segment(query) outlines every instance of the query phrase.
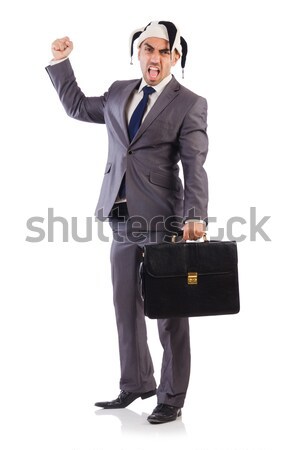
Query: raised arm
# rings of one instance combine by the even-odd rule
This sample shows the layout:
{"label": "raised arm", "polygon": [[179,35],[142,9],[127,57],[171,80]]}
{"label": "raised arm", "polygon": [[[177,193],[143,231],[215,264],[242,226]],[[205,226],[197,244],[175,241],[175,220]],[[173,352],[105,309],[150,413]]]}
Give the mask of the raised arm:
{"label": "raised arm", "polygon": [[73,43],[66,35],[65,37],[56,39],[52,44],[51,48],[53,56],[51,63],[46,69],[62,103],[66,112],[71,117],[82,121],[105,124],[104,111],[104,107],[108,95],[107,93],[102,96],[90,97],[86,97],[78,85],[71,65],[68,57],[73,49]]}

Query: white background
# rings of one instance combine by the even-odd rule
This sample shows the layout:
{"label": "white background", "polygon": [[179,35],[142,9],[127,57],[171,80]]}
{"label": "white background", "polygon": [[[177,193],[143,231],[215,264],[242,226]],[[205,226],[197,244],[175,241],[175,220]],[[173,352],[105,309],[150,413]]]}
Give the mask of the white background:
{"label": "white background", "polygon": [[[197,450],[297,450],[297,288],[296,236],[297,122],[297,19],[293,1],[186,1],[114,2],[55,0],[44,2],[11,0],[1,10],[1,303],[0,322],[1,368],[0,399],[1,449],[84,450],[174,448]],[[104,127],[77,122],[67,117],[44,69],[51,57],[50,46],[53,39],[69,34],[75,46],[71,59],[79,84],[87,95],[102,94],[115,79],[137,78],[140,74],[137,59],[129,66],[128,38],[132,30],[145,25],[152,20],[170,20],[177,23],[190,47],[183,81],[178,65],[173,72],[178,80],[208,100],[210,149],[206,166],[210,183],[209,216],[217,216],[217,223],[209,228],[213,234],[233,216],[242,216],[248,224],[234,227],[235,235],[246,234],[248,238],[238,244],[241,311],[237,316],[191,319],[192,375],[182,421],[153,427],[145,419],[155,405],[154,399],[139,400],[123,411],[96,414],[95,401],[114,398],[118,391],[119,370],[117,341],[111,293],[108,243],[100,242],[95,235],[90,243],[62,242],[62,224],[55,224],[54,242],[26,243],[26,236],[37,236],[27,230],[26,223],[31,216],[45,217],[42,227],[47,232],[47,208],[54,208],[54,214],[68,219],[78,217],[80,234],[84,235],[86,217],[92,217],[100,187],[106,156],[106,132]],[[249,217],[252,206],[256,208],[258,221],[265,215],[272,216],[263,228],[272,241],[266,243],[259,234],[254,242],[249,239]],[[149,340],[158,380],[161,354],[155,321],[148,321]]]}

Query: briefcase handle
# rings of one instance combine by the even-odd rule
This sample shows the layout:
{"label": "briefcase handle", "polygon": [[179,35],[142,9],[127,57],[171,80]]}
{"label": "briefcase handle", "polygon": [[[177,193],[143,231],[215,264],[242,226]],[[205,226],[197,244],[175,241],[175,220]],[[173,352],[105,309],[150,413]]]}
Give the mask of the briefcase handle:
{"label": "briefcase handle", "polygon": [[[171,242],[174,243],[176,243],[176,240],[178,236],[182,236],[183,234],[183,230],[179,230],[178,232],[174,234],[171,238]],[[206,232],[205,232],[202,237],[204,241],[204,242],[208,242],[207,236]],[[192,242],[197,242],[197,240],[193,240]],[[201,239],[200,237],[199,239]]]}

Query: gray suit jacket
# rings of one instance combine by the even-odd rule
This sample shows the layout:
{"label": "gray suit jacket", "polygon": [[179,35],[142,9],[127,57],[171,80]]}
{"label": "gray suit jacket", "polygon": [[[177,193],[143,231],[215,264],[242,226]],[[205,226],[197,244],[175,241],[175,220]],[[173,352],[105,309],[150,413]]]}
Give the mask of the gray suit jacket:
{"label": "gray suit jacket", "polygon": [[[206,132],[207,104],[206,100],[187,89],[173,78],[160,95],[143,122],[132,142],[129,142],[126,118],[126,105],[133,92],[140,85],[140,80],[115,81],[103,96],[95,97],[86,97],[78,86],[69,59],[46,69],[68,115],[79,120],[103,124],[107,127],[109,142],[108,156],[99,198],[95,213],[99,219],[103,220],[109,215],[117,196],[124,173],[126,173],[126,190],[127,204],[130,216],[142,217],[147,223],[159,221],[161,217],[165,220],[170,217],[182,220],[193,218],[207,219],[208,189],[207,175],[203,167],[208,149],[208,140]],[[184,189],[180,180],[178,164],[180,159],[182,163],[184,178]],[[164,228],[161,224],[160,229]]]}

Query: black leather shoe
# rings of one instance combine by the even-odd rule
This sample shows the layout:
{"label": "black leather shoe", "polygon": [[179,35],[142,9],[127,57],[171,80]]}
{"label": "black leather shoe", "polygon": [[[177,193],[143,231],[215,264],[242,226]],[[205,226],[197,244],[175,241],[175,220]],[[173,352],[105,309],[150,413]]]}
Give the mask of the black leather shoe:
{"label": "black leather shoe", "polygon": [[156,395],[156,390],[149,391],[145,393],[133,393],[121,390],[119,395],[117,399],[110,401],[103,402],[99,402],[95,403],[95,406],[104,408],[105,409],[113,409],[124,408],[126,407],[138,398],[145,399],[150,397]]}
{"label": "black leather shoe", "polygon": [[181,408],[176,407],[174,406],[163,404],[158,404],[156,408],[153,410],[152,414],[148,416],[147,420],[152,424],[159,424],[174,421],[179,417],[181,416]]}

